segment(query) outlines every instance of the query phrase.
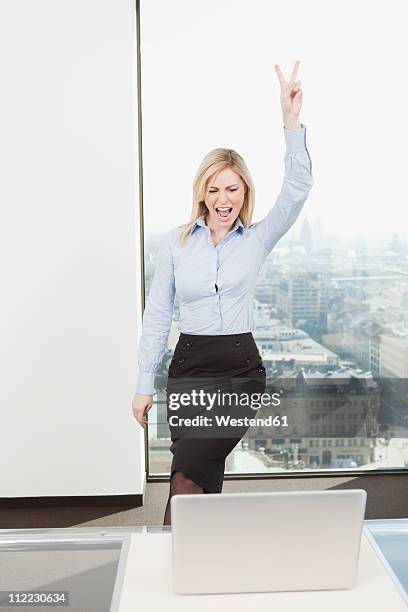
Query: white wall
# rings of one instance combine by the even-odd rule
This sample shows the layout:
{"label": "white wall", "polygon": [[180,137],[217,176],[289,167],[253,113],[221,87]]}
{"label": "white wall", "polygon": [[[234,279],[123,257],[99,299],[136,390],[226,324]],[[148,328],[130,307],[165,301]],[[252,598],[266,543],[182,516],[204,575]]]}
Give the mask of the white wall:
{"label": "white wall", "polygon": [[133,0],[0,0],[0,211],[1,286],[0,291],[0,404],[0,497],[135,494],[143,491],[144,463],[143,435],[130,410],[136,376],[137,327],[140,316],[138,237],[135,30],[135,8]]}

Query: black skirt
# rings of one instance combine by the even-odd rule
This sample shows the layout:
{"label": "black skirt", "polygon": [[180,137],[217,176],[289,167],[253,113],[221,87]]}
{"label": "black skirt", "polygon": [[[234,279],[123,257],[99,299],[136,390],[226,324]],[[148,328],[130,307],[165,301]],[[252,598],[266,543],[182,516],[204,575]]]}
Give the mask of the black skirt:
{"label": "black skirt", "polygon": [[250,426],[247,422],[258,413],[251,405],[251,396],[263,393],[266,387],[266,375],[258,349],[251,332],[241,334],[221,335],[195,335],[181,333],[169,368],[166,393],[167,405],[167,416],[172,442],[170,449],[173,455],[170,478],[175,471],[179,471],[202,487],[205,493],[221,493],[224,477],[225,459],[243,437]]}

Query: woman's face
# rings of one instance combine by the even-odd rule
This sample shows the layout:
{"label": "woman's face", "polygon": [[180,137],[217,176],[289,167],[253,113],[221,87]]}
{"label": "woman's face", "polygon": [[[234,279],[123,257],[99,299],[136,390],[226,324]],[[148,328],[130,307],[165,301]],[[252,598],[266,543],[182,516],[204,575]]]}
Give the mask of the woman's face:
{"label": "woman's face", "polygon": [[205,201],[208,211],[207,224],[216,229],[220,229],[224,227],[232,227],[242,207],[246,190],[246,185],[239,174],[230,167],[227,167],[212,175],[208,181],[206,189]]}

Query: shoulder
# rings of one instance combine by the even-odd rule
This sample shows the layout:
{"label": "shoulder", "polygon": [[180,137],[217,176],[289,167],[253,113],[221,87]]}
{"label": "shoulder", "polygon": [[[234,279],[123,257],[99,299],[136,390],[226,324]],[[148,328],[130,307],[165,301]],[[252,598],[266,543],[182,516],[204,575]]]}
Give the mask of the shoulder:
{"label": "shoulder", "polygon": [[179,226],[169,230],[162,235],[160,242],[160,249],[161,253],[173,256],[176,254],[179,248],[179,238],[183,228]]}
{"label": "shoulder", "polygon": [[182,228],[176,227],[169,230],[162,235],[161,241],[161,245],[172,246],[174,246],[180,234]]}
{"label": "shoulder", "polygon": [[186,224],[184,224],[176,227],[168,231],[165,235],[166,240],[167,240],[172,243],[175,248],[179,248],[181,246],[180,239],[180,238],[184,231],[186,227]]}

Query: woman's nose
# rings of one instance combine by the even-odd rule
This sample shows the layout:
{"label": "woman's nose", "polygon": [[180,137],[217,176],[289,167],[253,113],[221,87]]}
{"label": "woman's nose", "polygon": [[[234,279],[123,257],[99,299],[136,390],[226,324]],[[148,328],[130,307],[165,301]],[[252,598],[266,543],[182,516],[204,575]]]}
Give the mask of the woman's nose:
{"label": "woman's nose", "polygon": [[224,203],[228,203],[228,196],[225,192],[224,194],[220,193],[218,196],[218,203],[220,204]]}

